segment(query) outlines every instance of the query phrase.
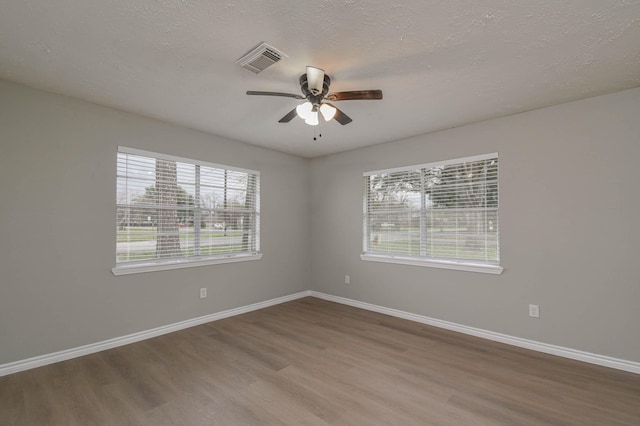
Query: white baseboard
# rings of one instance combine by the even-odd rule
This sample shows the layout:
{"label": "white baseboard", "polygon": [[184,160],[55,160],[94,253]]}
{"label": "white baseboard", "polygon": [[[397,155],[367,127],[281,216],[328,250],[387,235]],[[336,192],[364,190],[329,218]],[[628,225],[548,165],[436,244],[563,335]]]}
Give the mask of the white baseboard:
{"label": "white baseboard", "polygon": [[82,356],[140,341],[199,325],[245,313],[305,297],[310,295],[310,291],[303,291],[297,293],[220,312],[195,318],[164,326],[83,346],[35,357],[0,365],[0,377],[11,374]]}
{"label": "white baseboard", "polygon": [[310,290],[310,296],[334,302],[417,322],[478,337],[540,352],[554,355],[629,372],[640,374],[640,363],[572,349],[507,335],[436,319],[425,316],[380,306],[342,297],[336,296]]}
{"label": "white baseboard", "polygon": [[625,371],[640,374],[640,363],[610,357],[516,337],[436,319],[424,316],[329,294],[308,290],[289,295],[232,309],[140,332],[58,352],[35,357],[0,365],[0,377],[11,374],[82,356],[140,341],[199,325],[268,307],[309,296],[413,321],[519,347]]}

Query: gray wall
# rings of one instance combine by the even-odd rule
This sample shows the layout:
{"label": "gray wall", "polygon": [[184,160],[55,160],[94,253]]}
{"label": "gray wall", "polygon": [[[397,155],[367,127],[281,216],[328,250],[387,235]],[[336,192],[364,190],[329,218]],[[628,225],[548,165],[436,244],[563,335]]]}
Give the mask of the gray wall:
{"label": "gray wall", "polygon": [[[640,262],[636,259],[640,242],[640,199],[638,195],[640,147],[640,88],[312,160],[306,160],[6,82],[0,83],[0,364],[75,347],[309,289],[529,339],[640,362],[640,308]],[[262,261],[257,261],[114,277],[110,270],[115,260],[115,158],[117,144],[257,170],[262,172]],[[497,151],[500,155],[502,276],[361,261],[362,219],[362,172],[372,170],[455,158]],[[527,318],[528,303],[541,304],[541,319]],[[198,299],[198,288],[209,287],[209,298]],[[351,274],[351,285],[344,284],[344,274]]]}
{"label": "gray wall", "polygon": [[[594,353],[640,362],[640,251],[640,166],[640,88],[543,109],[313,160],[311,164],[311,221],[312,289],[319,291],[496,332]],[[501,259],[505,272],[497,275],[360,261],[362,234],[362,172],[462,157],[499,151],[500,165],[500,225]],[[541,319],[528,318],[528,303],[540,304]],[[344,284],[344,274],[351,275],[351,284]]]}
{"label": "gray wall", "polygon": [[[309,289],[309,269],[308,160],[252,146],[56,95],[0,81],[0,364],[71,348]],[[117,144],[261,171],[262,260],[115,277],[110,272],[115,263],[115,181]],[[199,300],[199,287],[208,287],[208,299]]]}

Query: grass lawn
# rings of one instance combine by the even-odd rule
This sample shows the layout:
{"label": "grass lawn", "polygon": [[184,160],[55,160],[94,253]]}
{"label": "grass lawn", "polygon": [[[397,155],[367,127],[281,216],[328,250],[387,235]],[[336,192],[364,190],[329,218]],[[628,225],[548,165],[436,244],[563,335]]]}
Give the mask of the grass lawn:
{"label": "grass lawn", "polygon": [[[121,253],[117,255],[117,262],[130,261],[135,261],[156,259],[157,258],[155,249],[152,251],[135,251],[128,254],[126,253]],[[239,246],[231,248],[227,246],[223,247],[217,246],[205,246],[200,249],[200,255],[205,256],[218,254],[222,254],[238,252],[243,252],[242,247]],[[182,257],[190,256],[194,256],[194,249],[192,248],[181,250]]]}
{"label": "grass lawn", "polygon": [[[431,244],[427,243],[427,256],[438,258],[453,258],[475,260],[487,260],[481,251],[476,250],[472,247],[465,247],[464,245],[456,247],[456,243],[453,239],[452,241],[440,241],[436,244]],[[370,253],[393,254],[415,256],[420,256],[420,242],[416,239],[405,240],[383,241],[376,243],[372,242],[369,247]],[[497,260],[497,248],[494,241],[489,241],[487,253],[488,260]]]}
{"label": "grass lawn", "polygon": [[[117,242],[129,242],[156,241],[156,227],[131,227],[123,230],[118,229],[117,234]],[[242,230],[227,230],[226,236],[222,229],[206,228],[201,230],[200,237],[202,239],[226,237],[241,236],[242,234]],[[179,228],[179,236],[181,240],[194,238],[194,233],[193,228]]]}

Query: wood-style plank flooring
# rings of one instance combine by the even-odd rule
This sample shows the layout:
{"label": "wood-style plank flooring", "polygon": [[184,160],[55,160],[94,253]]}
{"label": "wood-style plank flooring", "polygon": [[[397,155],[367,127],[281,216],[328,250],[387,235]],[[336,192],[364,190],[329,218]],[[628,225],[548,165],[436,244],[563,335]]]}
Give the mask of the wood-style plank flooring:
{"label": "wood-style plank flooring", "polygon": [[530,425],[551,424],[574,425],[640,425],[640,376],[521,349],[313,298],[306,298],[229,318],[122,347],[0,378],[0,425],[380,425]]}

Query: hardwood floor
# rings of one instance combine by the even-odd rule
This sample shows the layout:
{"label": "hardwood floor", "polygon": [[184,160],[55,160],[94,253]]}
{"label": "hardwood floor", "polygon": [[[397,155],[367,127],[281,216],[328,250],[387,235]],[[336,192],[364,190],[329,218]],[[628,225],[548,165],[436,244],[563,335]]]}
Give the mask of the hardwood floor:
{"label": "hardwood floor", "polygon": [[619,424],[640,426],[640,376],[521,349],[313,298],[306,298],[173,333],[130,345],[0,378],[0,425],[379,425],[447,424],[460,425]]}

